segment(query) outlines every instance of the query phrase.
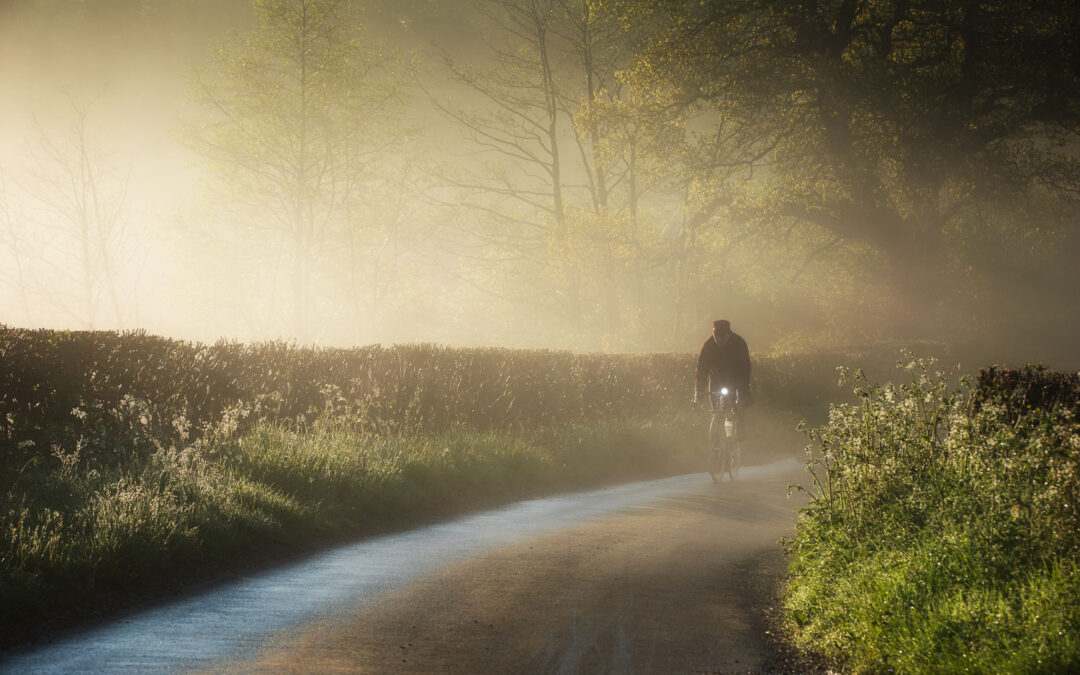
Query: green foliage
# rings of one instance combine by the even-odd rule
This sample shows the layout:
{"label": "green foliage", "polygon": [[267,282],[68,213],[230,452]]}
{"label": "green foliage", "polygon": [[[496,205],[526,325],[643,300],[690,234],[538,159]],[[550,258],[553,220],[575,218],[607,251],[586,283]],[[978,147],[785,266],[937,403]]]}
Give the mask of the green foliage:
{"label": "green foliage", "polygon": [[796,412],[812,423],[820,424],[825,422],[830,403],[837,400],[837,363],[853,364],[860,370],[874,377],[885,377],[895,370],[896,356],[909,348],[922,358],[948,359],[954,351],[940,343],[924,343],[902,347],[898,343],[888,342],[837,347],[805,348],[788,352],[776,352],[754,359],[754,384],[755,396],[765,401],[771,408]]}
{"label": "green foliage", "polygon": [[792,563],[784,603],[797,644],[861,672],[1060,672],[1080,667],[1080,506],[1080,426],[1077,421],[1075,378],[1046,378],[1039,370],[1028,370],[1029,388],[1043,390],[1038,381],[1071,382],[1071,404],[1019,405],[1011,394],[1022,379],[1002,378],[984,372],[977,391],[965,377],[955,389],[944,374],[929,374],[927,361],[909,363],[910,381],[900,386],[870,386],[860,372],[849,378],[860,403],[831,407],[828,424],[810,433],[819,446],[808,462],[813,479],[810,504],[801,514],[795,538],[789,542]]}
{"label": "green foliage", "polygon": [[1049,371],[1039,364],[1018,369],[995,367],[984,369],[979,373],[975,401],[977,407],[985,404],[1003,404],[1010,418],[1018,417],[1034,408],[1045,409],[1060,405],[1075,411],[1080,410],[1080,374]]}
{"label": "green foliage", "polygon": [[[23,330],[0,326],[0,463],[16,469],[28,462],[50,461],[51,445],[88,447],[97,458],[119,461],[153,452],[158,446],[182,445],[224,426],[246,429],[261,421],[299,425],[325,414],[353,421],[367,432],[442,432],[450,429],[497,430],[624,417],[643,419],[684,405],[691,394],[694,357],[686,354],[584,355],[540,350],[454,349],[429,345],[378,346],[350,349],[302,348],[281,343],[204,345],[135,333]],[[896,349],[888,344],[843,350],[755,356],[754,385],[762,402],[817,418],[835,391],[835,362],[845,360],[882,373]],[[925,348],[941,353],[940,345]]]}

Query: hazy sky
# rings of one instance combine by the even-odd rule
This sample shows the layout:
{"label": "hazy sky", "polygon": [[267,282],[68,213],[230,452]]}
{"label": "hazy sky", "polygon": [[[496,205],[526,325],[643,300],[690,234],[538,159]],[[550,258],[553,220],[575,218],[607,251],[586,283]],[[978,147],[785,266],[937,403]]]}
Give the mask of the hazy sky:
{"label": "hazy sky", "polygon": [[[92,123],[121,164],[135,164],[134,178],[139,193],[156,201],[174,199],[185,191],[172,189],[168,180],[191,161],[182,148],[179,125],[184,116],[198,112],[190,97],[193,70],[206,64],[214,48],[231,35],[252,26],[252,13],[250,0],[0,0],[0,166],[18,163],[28,153],[40,130],[50,133],[70,123],[69,97],[84,104],[93,101]],[[371,32],[391,46],[408,50],[422,49],[433,42],[452,47],[469,41],[467,16],[452,6],[467,7],[461,0],[383,0],[370,5]]]}
{"label": "hazy sky", "polygon": [[[32,195],[43,192],[33,176],[42,172],[42,141],[64,144],[72,126],[75,106],[88,108],[87,125],[93,147],[113,183],[126,185],[125,205],[132,222],[129,230],[141,252],[137,270],[126,270],[143,300],[136,325],[212,339],[220,326],[192,330],[190,320],[169,328],[149,305],[160,305],[153,297],[175,295],[164,258],[176,252],[165,249],[161,228],[185,214],[200,182],[199,159],[184,146],[183,125],[198,118],[200,109],[192,98],[194,72],[210,63],[214,49],[254,25],[251,0],[1,0],[0,5],[0,182],[10,211],[24,223],[42,209]],[[389,47],[407,52],[421,51],[436,42],[448,48],[469,43],[469,19],[459,11],[466,3],[420,0],[400,0],[369,4],[370,32]],[[60,327],[71,323],[71,318],[36,297],[31,323]],[[32,252],[47,255],[40,239],[28,240]],[[164,304],[156,311],[175,314],[176,307]],[[0,303],[13,313],[14,297]],[[21,323],[26,320],[9,313],[8,322]]]}
{"label": "hazy sky", "polygon": [[234,1],[193,0],[170,2],[47,1],[41,2],[15,0],[0,11],[0,165],[18,165],[31,154],[40,134],[59,134],[71,123],[71,100],[83,105],[92,102],[90,125],[117,165],[132,168],[132,193],[140,201],[165,203],[184,193],[173,185],[190,161],[179,140],[179,121],[192,108],[188,94],[192,67],[204,62],[213,44],[231,30],[241,28],[250,17],[247,3]]}

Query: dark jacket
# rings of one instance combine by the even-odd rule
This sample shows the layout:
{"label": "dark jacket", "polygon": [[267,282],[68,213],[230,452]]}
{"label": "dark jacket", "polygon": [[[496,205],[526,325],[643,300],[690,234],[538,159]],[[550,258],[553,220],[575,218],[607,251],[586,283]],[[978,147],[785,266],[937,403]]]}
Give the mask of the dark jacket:
{"label": "dark jacket", "polygon": [[741,336],[732,333],[730,338],[724,346],[720,346],[711,335],[704,343],[699,356],[696,374],[696,392],[702,393],[709,390],[710,382],[714,390],[724,386],[740,391],[742,396],[750,396],[749,384],[751,365],[747,344]]}

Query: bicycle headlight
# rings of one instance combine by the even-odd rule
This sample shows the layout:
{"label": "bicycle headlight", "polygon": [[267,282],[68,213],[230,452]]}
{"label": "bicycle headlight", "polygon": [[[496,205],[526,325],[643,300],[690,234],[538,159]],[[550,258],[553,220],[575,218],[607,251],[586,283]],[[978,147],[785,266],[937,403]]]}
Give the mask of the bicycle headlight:
{"label": "bicycle headlight", "polygon": [[730,391],[726,388],[721,388],[720,393],[722,395],[726,396],[729,392]]}

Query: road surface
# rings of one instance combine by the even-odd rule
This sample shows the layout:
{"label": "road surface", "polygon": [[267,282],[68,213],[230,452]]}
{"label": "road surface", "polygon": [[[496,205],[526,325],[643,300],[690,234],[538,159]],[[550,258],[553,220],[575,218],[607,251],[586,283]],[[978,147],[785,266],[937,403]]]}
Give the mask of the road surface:
{"label": "road surface", "polygon": [[792,460],[745,470],[741,480],[714,485],[705,473],[526,502],[448,522],[342,547],[296,564],[235,581],[223,587],[7,658],[0,666],[4,672],[556,672],[771,672],[782,667],[768,637],[765,610],[785,565],[777,539],[791,533],[797,504],[786,497],[787,484],[803,480],[801,467]]}

